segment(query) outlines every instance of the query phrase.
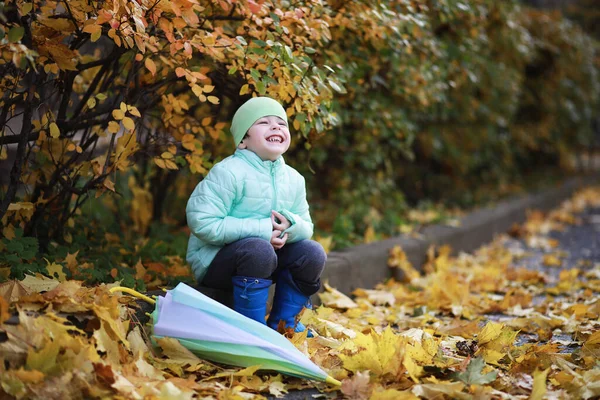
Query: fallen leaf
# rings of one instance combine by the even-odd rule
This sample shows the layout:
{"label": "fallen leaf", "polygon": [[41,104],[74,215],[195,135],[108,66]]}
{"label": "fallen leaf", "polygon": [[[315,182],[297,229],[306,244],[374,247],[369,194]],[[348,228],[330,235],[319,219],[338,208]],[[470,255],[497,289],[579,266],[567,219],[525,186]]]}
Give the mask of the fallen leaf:
{"label": "fallen leaf", "polygon": [[355,308],[359,306],[347,296],[337,290],[338,289],[333,288],[326,283],[323,284],[325,291],[318,294],[319,297],[323,305],[339,309],[346,309]]}
{"label": "fallen leaf", "polygon": [[396,377],[401,366],[402,356],[402,348],[405,344],[404,339],[400,336],[394,333],[389,326],[380,334],[373,331],[366,335],[361,333],[357,333],[357,337],[344,343],[338,350],[351,349],[351,354],[347,355],[342,352],[339,356],[343,363],[344,368],[354,372],[368,370],[377,376],[381,376],[389,373]]}
{"label": "fallen leaf", "polygon": [[461,382],[441,382],[439,383],[418,384],[412,387],[412,394],[429,399],[443,398],[444,395],[450,398],[464,399],[471,398],[462,392],[465,385]]}
{"label": "fallen leaf", "polygon": [[457,379],[469,385],[473,384],[480,385],[484,385],[493,382],[497,377],[497,371],[492,371],[485,374],[482,373],[483,369],[486,365],[484,359],[478,357],[471,360],[467,367],[466,371],[457,374]]}
{"label": "fallen leaf", "polygon": [[11,280],[0,284],[0,296],[4,298],[8,303],[15,302],[22,296],[30,294],[30,290],[19,281],[15,280]]}
{"label": "fallen leaf", "polygon": [[202,364],[202,360],[201,360],[189,350],[183,346],[181,344],[178,340],[173,338],[164,337],[157,339],[158,345],[162,348],[165,355],[173,362],[182,366],[189,365],[193,365]]}
{"label": "fallen leaf", "polygon": [[23,279],[20,283],[32,293],[40,293],[45,291],[49,291],[53,289],[61,283],[58,280],[49,278],[44,276],[40,274],[36,274],[35,276],[30,275],[26,275],[25,279]]}
{"label": "fallen leaf", "polygon": [[370,394],[372,390],[372,385],[370,385],[370,376],[368,371],[358,371],[349,379],[343,379],[341,387],[341,391],[345,396],[345,398],[356,400],[366,400],[370,398]]}
{"label": "fallen leaf", "polygon": [[550,368],[543,371],[538,371],[534,372],[533,387],[529,400],[541,400],[545,397],[547,390],[546,382],[547,378]]}

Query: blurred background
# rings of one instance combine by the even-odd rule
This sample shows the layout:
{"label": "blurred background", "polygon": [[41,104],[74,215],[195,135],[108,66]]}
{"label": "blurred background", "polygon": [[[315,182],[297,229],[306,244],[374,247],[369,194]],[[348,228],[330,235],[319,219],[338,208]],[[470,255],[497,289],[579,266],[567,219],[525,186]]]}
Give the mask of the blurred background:
{"label": "blurred background", "polygon": [[199,9],[174,10],[141,6],[111,7],[112,1],[88,10],[47,9],[36,3],[3,2],[0,9],[1,35],[0,169],[2,230],[0,276],[22,278],[26,272],[58,273],[90,282],[122,280],[125,285],[146,288],[190,278],[184,257],[189,233],[184,216],[187,197],[213,164],[234,152],[228,124],[237,107],[253,94],[273,96],[286,106],[294,133],[293,144],[285,159],[305,176],[317,238],[329,251],[414,231],[430,223],[455,223],[461,214],[509,196],[555,184],[565,177],[592,171],[598,166],[600,135],[598,117],[599,1],[583,0],[491,1],[487,0],[397,1],[374,5],[367,1],[331,2],[300,2],[293,9],[280,2],[205,1]]}

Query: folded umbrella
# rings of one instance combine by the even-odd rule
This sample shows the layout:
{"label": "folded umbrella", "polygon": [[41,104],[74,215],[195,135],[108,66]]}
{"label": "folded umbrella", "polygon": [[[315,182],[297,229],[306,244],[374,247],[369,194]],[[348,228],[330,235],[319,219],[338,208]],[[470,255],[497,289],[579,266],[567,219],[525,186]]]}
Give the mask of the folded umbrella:
{"label": "folded umbrella", "polygon": [[[178,339],[183,346],[203,358],[220,363],[244,367],[259,365],[262,370],[273,370],[292,376],[322,381],[339,386],[340,382],[329,376],[302,353],[285,337],[267,326],[244,316],[199,292],[183,283],[179,283],[175,289],[168,291],[164,297],[159,297],[152,315],[153,338],[170,337]],[[153,300],[128,288],[116,287],[110,291],[123,291],[153,303]]]}

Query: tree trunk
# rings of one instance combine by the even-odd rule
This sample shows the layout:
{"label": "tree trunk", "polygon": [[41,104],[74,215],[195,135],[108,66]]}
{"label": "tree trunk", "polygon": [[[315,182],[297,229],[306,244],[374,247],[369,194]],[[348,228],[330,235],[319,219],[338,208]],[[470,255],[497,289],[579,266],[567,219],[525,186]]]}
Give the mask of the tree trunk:
{"label": "tree trunk", "polygon": [[9,185],[5,196],[0,204],[0,220],[5,215],[9,206],[13,201],[17,192],[20,182],[23,167],[27,159],[26,154],[26,150],[32,127],[32,119],[34,106],[33,101],[37,83],[37,74],[32,70],[30,73],[34,75],[32,83],[29,88],[23,115],[21,131],[18,138],[18,143],[15,158],[11,169]]}

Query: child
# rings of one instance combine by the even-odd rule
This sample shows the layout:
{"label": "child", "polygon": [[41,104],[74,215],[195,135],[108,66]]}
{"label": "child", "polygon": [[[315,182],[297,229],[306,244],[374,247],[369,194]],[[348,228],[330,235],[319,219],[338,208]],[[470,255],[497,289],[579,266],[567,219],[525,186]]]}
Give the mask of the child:
{"label": "child", "polygon": [[231,129],[237,149],[233,155],[216,164],[194,190],[186,206],[187,221],[191,231],[188,247],[187,258],[199,283],[212,288],[233,290],[233,307],[239,313],[264,324],[270,284],[276,281],[275,294],[267,325],[276,330],[280,321],[300,332],[306,329],[301,323],[296,323],[296,316],[320,288],[320,277],[326,261],[326,254],[319,243],[309,240],[313,233],[313,226],[309,212],[304,179],[297,171],[286,165],[282,156],[288,149],[291,139],[285,109],[276,101],[267,97],[257,97],[249,100],[237,110],[232,120]]}

